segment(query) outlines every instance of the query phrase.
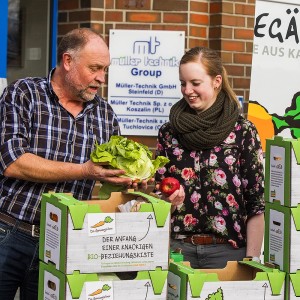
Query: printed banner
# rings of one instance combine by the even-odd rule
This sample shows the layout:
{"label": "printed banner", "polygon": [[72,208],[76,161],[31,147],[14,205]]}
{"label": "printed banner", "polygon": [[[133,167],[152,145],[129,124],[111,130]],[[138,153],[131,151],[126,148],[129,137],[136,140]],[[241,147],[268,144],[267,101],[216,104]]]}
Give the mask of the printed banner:
{"label": "printed banner", "polygon": [[248,113],[248,119],[252,121],[256,126],[259,132],[261,138],[264,151],[265,151],[266,139],[278,135],[285,137],[300,138],[300,78],[299,74],[300,64],[300,48],[299,44],[300,24],[300,4],[299,0],[268,1],[261,1],[257,0],[255,16],[253,54],[251,80]]}

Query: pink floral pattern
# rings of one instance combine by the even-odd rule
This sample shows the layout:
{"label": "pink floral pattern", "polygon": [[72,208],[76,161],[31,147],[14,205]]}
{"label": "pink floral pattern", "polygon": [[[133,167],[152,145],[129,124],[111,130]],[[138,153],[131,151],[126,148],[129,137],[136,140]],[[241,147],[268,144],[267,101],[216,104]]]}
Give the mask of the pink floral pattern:
{"label": "pink floral pattern", "polygon": [[223,143],[213,148],[199,151],[190,151],[181,145],[179,139],[173,131],[169,123],[164,124],[159,130],[156,154],[166,156],[170,159],[170,163],[156,173],[156,181],[160,182],[164,177],[172,176],[178,179],[185,189],[186,197],[184,204],[179,206],[172,214],[171,222],[172,232],[184,234],[193,233],[213,233],[228,240],[233,247],[241,247],[246,245],[246,225],[247,219],[254,215],[263,213],[265,205],[263,196],[264,188],[263,154],[259,137],[254,124],[240,116],[235,127]]}

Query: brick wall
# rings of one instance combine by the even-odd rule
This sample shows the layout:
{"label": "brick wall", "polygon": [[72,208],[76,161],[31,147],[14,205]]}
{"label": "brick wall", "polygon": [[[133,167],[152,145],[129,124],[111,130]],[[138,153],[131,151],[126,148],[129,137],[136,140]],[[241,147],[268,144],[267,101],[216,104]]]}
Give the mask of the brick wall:
{"label": "brick wall", "polygon": [[[185,31],[186,37],[186,50],[197,45],[210,47],[220,51],[221,56],[227,69],[232,86],[237,94],[243,96],[247,100],[249,96],[253,38],[253,30],[255,6],[255,0],[238,0],[234,1],[218,0],[59,0],[59,18],[58,31],[59,37],[74,28],[83,27],[91,27],[101,33],[108,40],[110,29],[133,29],[156,30],[176,30]],[[151,149],[155,148],[156,137],[144,137],[136,136],[131,138],[147,144]],[[103,97],[107,96],[107,86],[102,91]]]}

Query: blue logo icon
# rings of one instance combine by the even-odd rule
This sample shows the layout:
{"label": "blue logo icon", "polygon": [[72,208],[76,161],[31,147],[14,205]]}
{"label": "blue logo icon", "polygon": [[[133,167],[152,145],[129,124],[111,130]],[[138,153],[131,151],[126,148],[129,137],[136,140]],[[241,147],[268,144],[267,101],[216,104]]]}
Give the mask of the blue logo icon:
{"label": "blue logo icon", "polygon": [[136,54],[155,54],[157,50],[156,50],[160,43],[157,38],[158,37],[150,37],[150,39],[148,42],[147,40],[143,41],[135,41],[133,45],[133,53]]}

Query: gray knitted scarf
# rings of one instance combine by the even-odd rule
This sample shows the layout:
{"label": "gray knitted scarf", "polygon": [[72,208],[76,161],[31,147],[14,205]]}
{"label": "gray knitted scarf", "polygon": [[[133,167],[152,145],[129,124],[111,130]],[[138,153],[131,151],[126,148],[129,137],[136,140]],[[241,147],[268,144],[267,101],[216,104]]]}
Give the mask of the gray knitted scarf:
{"label": "gray knitted scarf", "polygon": [[178,136],[179,140],[184,147],[190,150],[199,150],[211,148],[220,144],[225,140],[234,127],[239,115],[239,109],[237,104],[229,99],[223,91],[220,91],[214,104],[205,111],[198,113],[195,110],[191,109],[184,98],[179,101],[172,106],[169,117],[171,125]]}

